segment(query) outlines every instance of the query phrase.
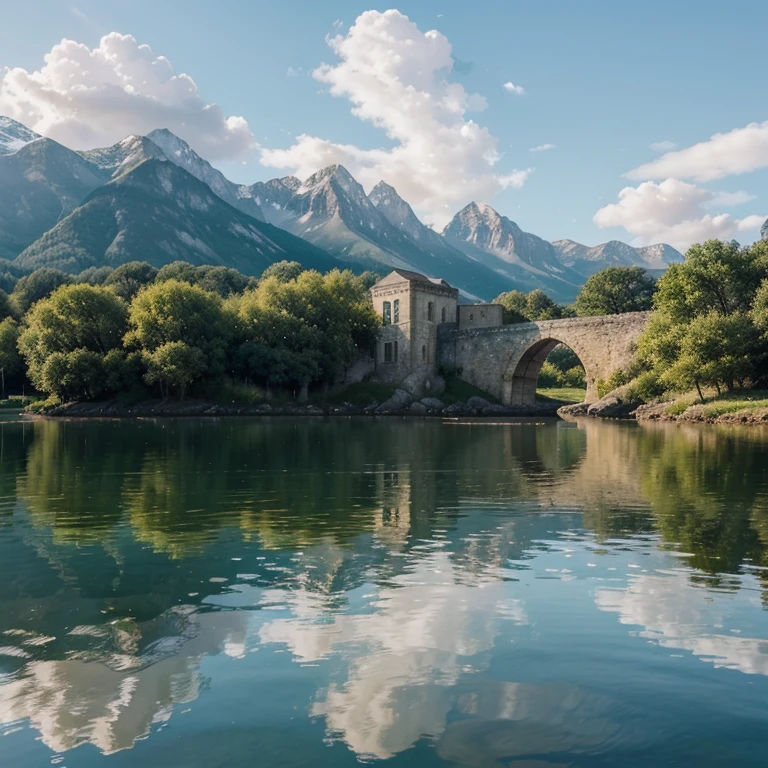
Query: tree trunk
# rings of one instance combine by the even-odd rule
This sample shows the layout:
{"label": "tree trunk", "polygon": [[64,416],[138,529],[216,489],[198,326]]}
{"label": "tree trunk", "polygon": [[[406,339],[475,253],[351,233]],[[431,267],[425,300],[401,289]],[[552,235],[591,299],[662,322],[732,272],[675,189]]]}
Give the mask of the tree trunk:
{"label": "tree trunk", "polygon": [[705,401],[705,400],[702,393],[700,385],[698,381],[696,381],[695,384],[699,397],[702,403],[706,402]]}
{"label": "tree trunk", "polygon": [[308,399],[308,383],[303,383],[299,392],[298,397],[298,402],[305,403]]}

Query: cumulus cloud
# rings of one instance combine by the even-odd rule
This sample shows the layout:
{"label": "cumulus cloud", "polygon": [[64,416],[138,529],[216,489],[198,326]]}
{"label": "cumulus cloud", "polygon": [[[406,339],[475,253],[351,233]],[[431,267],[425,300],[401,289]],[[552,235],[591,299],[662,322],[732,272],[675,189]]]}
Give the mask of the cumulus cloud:
{"label": "cumulus cloud", "polygon": [[658,153],[669,152],[673,150],[677,149],[677,143],[667,140],[657,142],[651,143],[649,146],[651,150]]}
{"label": "cumulus cloud", "polygon": [[487,103],[482,96],[467,93],[462,85],[449,79],[454,62],[449,41],[438,31],[423,32],[401,12],[392,9],[383,13],[371,10],[360,15],[347,33],[327,40],[339,61],[321,66],[312,73],[334,96],[350,100],[354,116],[383,130],[394,147],[365,149],[302,133],[290,148],[262,150],[262,164],[288,170],[303,178],[332,163],[343,164],[368,190],[382,179],[391,184],[436,226],[446,223],[457,208],[473,199],[488,199],[506,186],[521,186],[529,172],[516,170],[502,175],[494,170],[499,161],[498,140],[488,130],[467,117],[467,112],[483,110]]}
{"label": "cumulus cloud", "polygon": [[525,90],[523,86],[517,85],[510,81],[509,81],[504,84],[504,89],[508,91],[517,95],[525,95]]}
{"label": "cumulus cloud", "polygon": [[547,151],[555,148],[557,145],[550,143],[546,143],[544,144],[538,145],[529,149],[530,152],[538,152]]}
{"label": "cumulus cloud", "polygon": [[[728,214],[708,212],[718,200],[718,195],[710,191],[676,179],[670,178],[659,183],[648,181],[636,187],[627,187],[621,190],[618,203],[610,204],[598,210],[592,220],[599,228],[622,227],[634,236],[633,245],[645,245],[661,242],[669,243],[680,250],[686,250],[692,243],[714,238],[724,240],[730,239],[741,233],[758,230],[766,216],[752,215],[739,219]],[[718,204],[723,205],[723,193]],[[747,193],[731,193],[742,196]]]}
{"label": "cumulus cloud", "polygon": [[241,155],[253,146],[253,138],[246,119],[236,116],[225,116],[218,106],[203,99],[191,77],[185,74],[176,74],[169,60],[154,53],[149,46],[141,44],[132,36],[112,32],[102,38],[98,46],[92,49],[85,45],[65,39],[44,56],[45,64],[38,70],[31,72],[19,67],[0,72],[0,113],[19,121],[40,133],[73,148],[83,149],[114,144],[129,134],[145,134],[156,128],[166,127],[186,140],[193,148],[209,159],[231,158]]}
{"label": "cumulus cloud", "polygon": [[631,579],[624,589],[597,589],[594,600],[600,610],[618,614],[620,624],[641,626],[640,637],[667,649],[684,650],[717,667],[733,669],[746,674],[768,675],[768,657],[764,640],[759,637],[734,636],[721,629],[729,623],[738,624],[738,617],[733,615],[733,601],[721,598],[713,592],[693,587],[684,572],[675,573],[669,572],[663,576],[645,575]]}
{"label": "cumulus cloud", "polygon": [[726,133],[715,134],[709,139],[678,151],[668,152],[661,157],[635,168],[627,174],[630,179],[640,180],[663,179],[670,177],[689,178],[699,182],[704,182],[744,173],[768,166],[768,121],[760,123],[752,123],[742,128],[738,128]]}

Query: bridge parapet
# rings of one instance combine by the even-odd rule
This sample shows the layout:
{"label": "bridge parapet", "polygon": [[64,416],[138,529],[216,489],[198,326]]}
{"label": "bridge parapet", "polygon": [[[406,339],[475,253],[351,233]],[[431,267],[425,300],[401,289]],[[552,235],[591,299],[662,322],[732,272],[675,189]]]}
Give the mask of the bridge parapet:
{"label": "bridge parapet", "polygon": [[586,370],[588,403],[597,400],[597,379],[608,379],[616,369],[627,367],[632,359],[636,342],[647,324],[649,311],[605,316],[574,318],[515,324],[488,328],[458,330],[456,326],[441,328],[438,337],[438,362],[444,368],[455,371],[459,377],[489,392],[507,404],[531,404],[535,399],[536,383],[541,366],[553,348],[561,342],[571,348],[578,356]]}

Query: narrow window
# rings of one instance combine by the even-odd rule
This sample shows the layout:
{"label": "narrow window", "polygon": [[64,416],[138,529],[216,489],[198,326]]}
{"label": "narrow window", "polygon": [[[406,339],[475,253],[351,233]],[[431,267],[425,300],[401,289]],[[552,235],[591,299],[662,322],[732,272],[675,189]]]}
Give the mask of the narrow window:
{"label": "narrow window", "polygon": [[394,363],[398,361],[398,342],[394,341],[393,359]]}
{"label": "narrow window", "polygon": [[395,299],[394,302],[394,324],[398,324],[400,320],[399,303],[400,305],[399,299]]}
{"label": "narrow window", "polygon": [[384,325],[389,325],[392,321],[392,308],[390,302],[385,301],[383,304],[383,321]]}
{"label": "narrow window", "polygon": [[422,359],[425,360],[426,360],[426,347],[424,344],[422,347]]}
{"label": "narrow window", "polygon": [[441,322],[444,323],[446,322],[446,309],[444,306],[441,311]]}
{"label": "narrow window", "polygon": [[432,302],[428,302],[427,309],[427,317],[428,321],[432,321],[434,316],[434,303]]}
{"label": "narrow window", "polygon": [[392,342],[386,342],[384,345],[384,362],[387,363],[393,362],[393,346]]}
{"label": "narrow window", "polygon": [[471,322],[474,318],[474,315],[471,313],[469,317],[469,319]]}

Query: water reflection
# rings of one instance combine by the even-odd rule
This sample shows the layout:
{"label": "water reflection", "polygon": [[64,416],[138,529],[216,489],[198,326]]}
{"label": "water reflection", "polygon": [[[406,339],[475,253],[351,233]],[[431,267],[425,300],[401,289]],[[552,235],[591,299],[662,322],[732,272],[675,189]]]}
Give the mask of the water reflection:
{"label": "water reflection", "polygon": [[[32,727],[49,749],[61,752],[86,744],[106,754],[150,744],[142,759],[155,766],[151,744],[163,745],[162,728],[180,704],[215,707],[218,675],[201,670],[215,656],[239,664],[243,685],[256,685],[287,651],[302,691],[286,702],[285,728],[299,714],[305,730],[320,724],[330,743],[343,745],[359,758],[391,760],[419,749],[421,764],[498,765],[594,765],[648,749],[659,728],[635,726],[643,706],[603,668],[601,646],[629,655],[640,670],[650,647],[694,656],[709,668],[768,675],[768,652],[762,608],[768,582],[768,446],[763,432],[597,423],[580,424],[446,425],[435,422],[258,422],[192,421],[0,424],[0,722],[15,739]],[[246,732],[255,712],[236,712]],[[311,761],[336,765],[339,758],[316,754]],[[652,706],[639,717],[647,724],[657,715]]]}

